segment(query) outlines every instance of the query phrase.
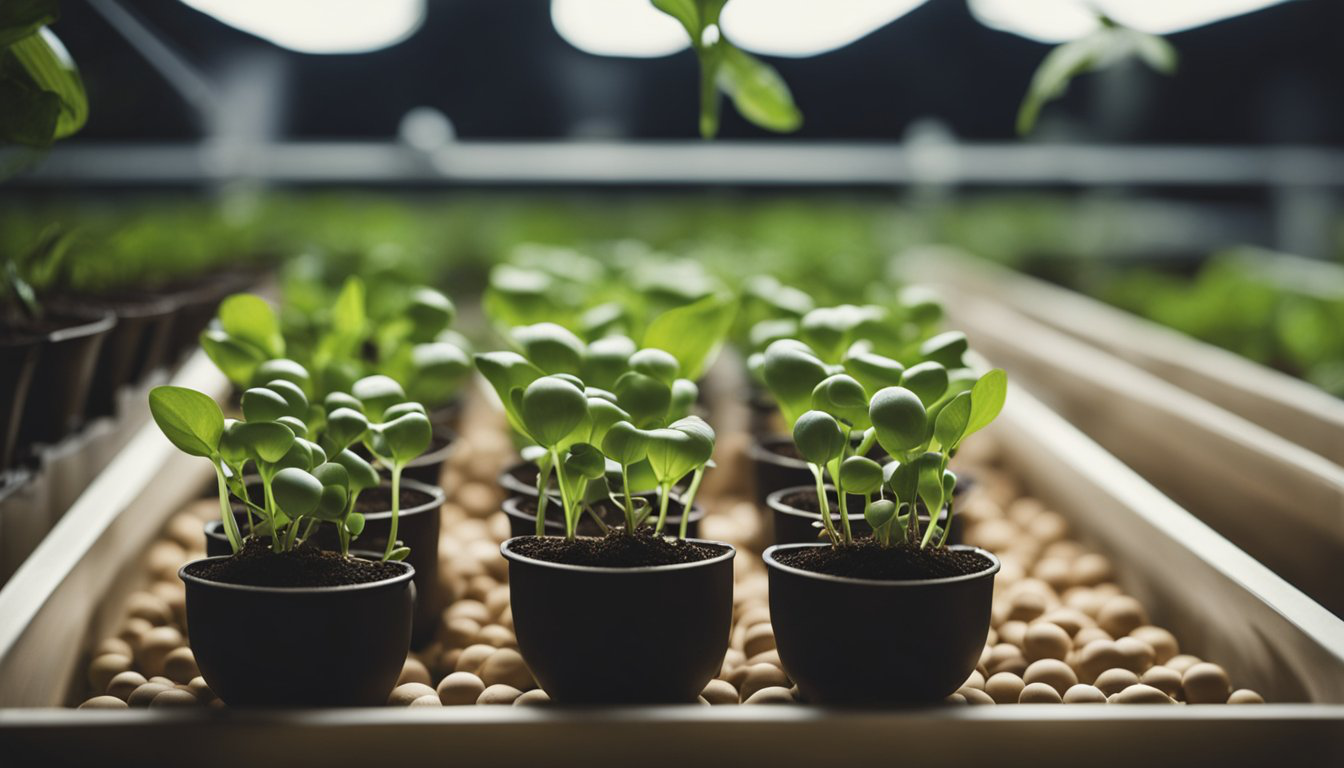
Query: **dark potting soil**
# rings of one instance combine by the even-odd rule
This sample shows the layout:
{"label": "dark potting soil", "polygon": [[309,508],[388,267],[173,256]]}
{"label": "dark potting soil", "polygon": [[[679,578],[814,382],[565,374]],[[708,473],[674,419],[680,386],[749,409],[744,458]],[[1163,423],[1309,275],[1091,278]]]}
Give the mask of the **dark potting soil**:
{"label": "dark potting soil", "polygon": [[864,538],[850,545],[835,547],[811,547],[780,552],[774,556],[782,564],[811,572],[852,578],[899,581],[906,580],[936,579],[980,573],[990,566],[990,561],[976,552],[930,547],[922,550],[903,543],[885,549],[874,538]]}
{"label": "dark potting soil", "polygon": [[298,546],[290,552],[279,554],[272,552],[267,541],[248,539],[241,551],[224,560],[196,562],[188,566],[187,572],[193,576],[220,583],[270,587],[327,587],[366,584],[396,577],[406,571],[396,564],[342,556],[336,552],[323,551],[310,542]]}
{"label": "dark potting soil", "polygon": [[[366,516],[371,514],[390,511],[392,497],[390,487],[384,486],[379,486],[360,493],[356,503],[356,511]],[[400,491],[400,501],[399,512],[422,506],[432,501],[433,497],[427,493],[413,489],[402,487]]]}
{"label": "dark potting soil", "polygon": [[722,548],[654,535],[648,528],[642,528],[628,536],[623,529],[613,531],[601,538],[580,537],[570,541],[561,537],[532,537],[519,540],[511,546],[516,553],[541,561],[571,565],[620,568],[668,565],[697,562],[717,557],[724,553]]}

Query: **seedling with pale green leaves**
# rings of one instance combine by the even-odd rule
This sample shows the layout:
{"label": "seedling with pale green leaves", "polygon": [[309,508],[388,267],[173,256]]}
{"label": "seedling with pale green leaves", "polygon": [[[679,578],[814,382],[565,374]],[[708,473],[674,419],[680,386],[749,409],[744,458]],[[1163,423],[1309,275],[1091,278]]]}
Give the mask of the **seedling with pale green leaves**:
{"label": "seedling with pale green leaves", "polygon": [[[691,506],[714,448],[714,431],[699,417],[687,415],[698,391],[692,381],[680,377],[681,365],[673,355],[658,349],[636,350],[630,340],[614,336],[585,345],[565,329],[553,324],[520,328],[513,340],[528,356],[507,350],[477,355],[476,365],[502,400],[508,421],[517,433],[532,444],[523,454],[538,465],[537,535],[543,535],[552,476],[558,489],[567,538],[574,538],[581,516],[587,510],[602,528],[606,526],[591,509],[591,501],[606,495],[624,512],[626,532],[635,532],[653,512],[635,493],[646,482],[658,492],[658,509],[654,532],[662,534],[675,485],[690,477],[690,486],[681,500],[685,508],[679,533],[684,539]],[[588,385],[574,373],[583,372],[611,388]],[[616,476],[620,478],[620,496],[609,492]]]}
{"label": "seedling with pale green leaves", "polygon": [[[958,332],[947,332],[919,342],[905,362],[881,355],[851,334],[864,323],[856,313],[845,312],[851,316],[842,322],[812,323],[811,341],[822,344],[830,356],[847,347],[838,363],[829,363],[808,344],[796,339],[779,339],[766,348],[761,365],[763,374],[790,428],[798,451],[814,475],[822,528],[834,545],[853,543],[848,496],[857,495],[864,499],[863,515],[884,547],[904,540],[920,548],[945,543],[953,511],[950,506],[956,479],[947,465],[965,438],[991,423],[1002,408],[1006,390],[1006,374],[996,369],[979,376],[965,365],[966,337]],[[826,488],[828,478],[839,504],[839,527],[834,523]],[[920,501],[931,513],[931,525],[921,533],[917,511]],[[940,528],[935,523],[945,503],[949,504],[947,519]],[[869,457],[877,449],[890,461],[884,465]]]}
{"label": "seedling with pale green leaves", "polygon": [[[407,464],[428,447],[431,429],[422,405],[407,401],[399,384],[384,376],[374,376],[356,381],[351,393],[330,393],[322,404],[311,404],[299,383],[280,377],[244,391],[241,398],[243,420],[225,419],[214,400],[194,390],[168,386],[155,388],[150,395],[151,414],[164,433],[181,451],[209,459],[217,472],[223,529],[235,553],[242,547],[243,533],[239,530],[229,499],[231,493],[245,507],[249,536],[269,537],[273,551],[282,554],[308,539],[321,522],[334,524],[343,555],[364,529],[364,518],[356,509],[359,494],[380,484],[379,472],[350,447],[361,443],[391,474],[392,496],[391,525],[384,560],[403,560],[410,552],[397,541],[400,475]],[[260,479],[262,498],[253,500],[243,479],[250,467]],[[301,381],[307,381],[306,372],[296,365],[279,367]]]}

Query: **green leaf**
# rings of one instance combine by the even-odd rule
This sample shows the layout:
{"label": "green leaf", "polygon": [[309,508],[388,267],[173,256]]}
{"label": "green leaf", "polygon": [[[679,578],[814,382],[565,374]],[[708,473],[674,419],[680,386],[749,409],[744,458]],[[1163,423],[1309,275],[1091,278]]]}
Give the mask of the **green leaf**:
{"label": "green leaf", "polygon": [[267,358],[266,353],[251,345],[242,342],[217,329],[208,329],[202,333],[200,342],[207,355],[220,371],[237,387],[244,388],[252,381],[256,370]]}
{"label": "green leaf", "polygon": [[42,149],[49,147],[52,142],[62,109],[60,100],[56,95],[37,88],[24,80],[3,77],[4,56],[0,53],[0,103],[6,106],[0,112],[0,140]]}
{"label": "green leaf", "polygon": [[717,84],[732,100],[739,113],[753,124],[771,131],[788,133],[798,130],[802,124],[802,115],[795,104],[788,86],[773,67],[730,44],[721,41],[717,77]]}
{"label": "green leaf", "polygon": [[583,392],[568,381],[552,376],[546,376],[533,381],[523,392],[518,404],[518,409],[525,431],[540,445],[547,448],[556,446],[587,418],[587,399]]}
{"label": "green leaf", "polygon": [[429,446],[432,439],[432,426],[427,417],[419,413],[406,413],[388,421],[377,428],[391,457],[397,465],[404,465],[424,453]]}
{"label": "green leaf", "polygon": [[922,359],[935,362],[949,369],[964,367],[963,356],[969,348],[968,340],[965,334],[959,331],[949,331],[928,339],[920,345],[919,353]]}
{"label": "green leaf", "polygon": [[859,382],[867,393],[873,393],[885,387],[899,385],[906,368],[896,360],[873,353],[863,353],[848,357],[842,362],[846,372]]}
{"label": "green leaf", "polygon": [[526,432],[511,393],[516,389],[524,388],[544,375],[542,371],[517,353],[508,351],[500,351],[475,355],[476,368],[490,384],[504,405],[510,426],[521,434]]}
{"label": "green leaf", "polygon": [[611,427],[615,424],[621,422],[628,422],[630,415],[616,404],[600,397],[588,397],[588,411],[590,418],[590,429],[585,441],[600,445]]}
{"label": "green leaf", "polygon": [[440,292],[431,288],[422,286],[412,292],[411,299],[404,311],[404,316],[412,322],[413,329],[411,339],[417,342],[429,342],[439,333],[451,325],[456,315],[456,310],[451,300]]}
{"label": "green leaf", "polygon": [[588,480],[594,480],[604,476],[606,464],[603,454],[591,444],[579,442],[569,447],[569,451],[564,460],[564,471],[566,475],[582,477]]}
{"label": "green leaf", "polygon": [[471,361],[466,352],[455,345],[443,342],[432,342],[414,345],[410,351],[411,373],[407,386],[407,396],[412,400],[429,403],[444,403],[450,400],[472,368]]}
{"label": "green leaf", "polygon": [[248,422],[274,421],[285,416],[292,416],[291,407],[288,401],[279,393],[267,387],[255,387],[244,391],[241,397],[241,404],[243,415]]}
{"label": "green leaf", "polygon": [[259,365],[253,375],[252,385],[257,386],[278,379],[292,382],[305,392],[312,392],[312,381],[311,376],[306,368],[294,360],[283,358],[279,358],[266,361]]}
{"label": "green leaf", "polygon": [[816,410],[809,410],[799,417],[793,429],[793,439],[803,459],[813,465],[823,466],[841,455],[845,449],[845,438],[838,422],[830,414]]}
{"label": "green leaf", "polygon": [[278,508],[292,520],[309,515],[315,510],[322,496],[323,486],[319,480],[307,471],[299,468],[289,467],[279,471],[272,480],[272,494]]}
{"label": "green leaf", "polygon": [[810,408],[812,393],[816,386],[829,375],[826,366],[803,344],[790,338],[772,343],[765,351],[762,371],[766,384],[776,401],[790,428],[802,413]]}
{"label": "green leaf", "polygon": [[60,102],[60,112],[52,138],[59,139],[73,134],[82,128],[88,118],[88,103],[83,84],[74,63],[57,38],[50,30],[44,28],[11,44],[8,51],[20,64],[37,87],[43,91],[54,94]]}
{"label": "green leaf", "polygon": [[261,421],[240,423],[231,432],[231,439],[246,447],[250,457],[257,461],[272,464],[279,462],[291,451],[297,438],[294,432],[286,425],[276,422]]}
{"label": "green leaf", "polygon": [[327,415],[326,436],[329,442],[338,453],[363,438],[368,430],[370,424],[364,414],[350,408],[341,407]]}
{"label": "green leaf", "polygon": [[378,486],[380,482],[380,477],[377,471],[367,460],[350,450],[346,449],[338,453],[332,460],[344,467],[348,475],[352,492],[357,493]]}
{"label": "green leaf", "polygon": [[716,439],[715,433],[711,426],[698,416],[687,416],[671,424],[669,428],[688,434],[694,440],[694,452],[690,454],[693,461],[693,469],[706,464],[711,460],[714,450]]}
{"label": "green leaf", "polygon": [[1061,44],[1050,51],[1043,60],[1033,76],[1017,115],[1017,131],[1024,136],[1033,129],[1042,107],[1047,103],[1062,96],[1073,78],[1084,73],[1104,68],[1131,56],[1136,56],[1160,73],[1171,74],[1176,68],[1176,52],[1166,41],[1157,36],[1118,26],[1108,20],[1103,20],[1103,25],[1096,31],[1084,37]]}
{"label": "green leaf", "polygon": [[676,482],[694,469],[698,465],[696,460],[703,447],[694,436],[685,431],[667,428],[648,431],[648,461],[656,479],[660,484]]}
{"label": "green leaf", "polygon": [[379,374],[361,378],[352,385],[351,394],[363,404],[365,413],[374,418],[380,418],[387,409],[406,400],[405,392],[398,382],[387,376]]}
{"label": "green leaf", "polygon": [[0,49],[4,49],[13,43],[37,32],[39,28],[53,24],[59,19],[59,0],[5,0],[0,6]]}
{"label": "green leaf", "polygon": [[670,386],[678,377],[680,373],[680,366],[676,358],[664,350],[655,348],[646,348],[633,353],[630,357],[628,362],[631,370],[654,378]]}
{"label": "green leaf", "polygon": [[879,499],[871,503],[864,512],[864,516],[870,527],[876,532],[884,532],[898,516],[898,508],[895,502],[885,499]]}
{"label": "green leaf", "polygon": [[851,456],[843,461],[840,466],[840,484],[848,492],[865,495],[869,495],[877,491],[883,483],[884,479],[882,466],[875,461],[864,456]]}
{"label": "green leaf", "polygon": [[635,343],[626,336],[608,336],[589,343],[585,349],[582,364],[582,378],[588,385],[605,389],[612,389],[617,379],[629,369],[629,359],[637,350]]}
{"label": "green leaf", "polygon": [[602,452],[620,464],[628,466],[644,460],[648,454],[649,436],[647,432],[636,427],[628,421],[622,421],[614,424],[609,428],[601,443]]}
{"label": "green leaf", "polygon": [[677,419],[689,414],[699,397],[699,388],[694,382],[684,378],[680,378],[673,381],[671,393],[671,402],[668,409],[668,418]]}
{"label": "green leaf", "polygon": [[345,520],[345,526],[347,531],[353,539],[361,535],[365,526],[365,517],[360,513],[351,511],[347,516]]}
{"label": "green leaf", "polygon": [[689,304],[666,311],[656,317],[649,325],[643,340],[643,347],[664,350],[676,358],[680,366],[680,375],[692,380],[698,380],[717,355],[732,324],[737,305],[732,294],[722,293],[707,296]]}
{"label": "green leaf", "polygon": [[811,394],[811,405],[813,409],[823,411],[854,428],[865,429],[869,426],[868,411],[868,398],[862,385],[854,378],[846,374],[835,374],[818,383]]}
{"label": "green leaf", "polygon": [[926,408],[939,400],[947,390],[949,385],[949,377],[947,369],[939,363],[928,361],[913,366],[907,369],[902,378],[901,386],[915,393]]}
{"label": "green leaf", "polygon": [[1001,369],[993,369],[982,376],[971,389],[971,413],[962,436],[964,438],[989,425],[1000,413],[1006,401],[1007,383],[1006,373]]}
{"label": "green leaf", "polygon": [[926,409],[918,396],[913,392],[903,387],[890,387],[877,391],[870,404],[869,416],[875,430],[878,442],[889,455],[898,456],[922,444],[925,440],[927,425]]}
{"label": "green leaf", "polygon": [[409,547],[401,546],[391,550],[390,554],[387,555],[386,560],[394,562],[399,562],[405,560],[409,555],[411,551]]}
{"label": "green leaf", "polygon": [[149,393],[149,407],[154,420],[166,437],[180,450],[190,455],[211,458],[217,453],[224,428],[224,417],[218,404],[205,394],[186,388],[174,386],[158,386]]}
{"label": "green leaf", "polygon": [[972,395],[967,392],[962,392],[946,403],[939,412],[935,420],[934,437],[946,452],[957,447],[964,435],[972,413]]}
{"label": "green leaf", "polygon": [[235,294],[226,298],[219,306],[218,317],[222,330],[231,336],[261,350],[270,358],[284,357],[285,343],[280,327],[279,321],[270,305],[260,297],[252,294]]}
{"label": "green leaf", "polygon": [[614,390],[618,405],[630,415],[630,419],[635,425],[645,429],[657,427],[665,424],[672,397],[672,389],[662,381],[641,373],[631,371],[621,376],[616,383]]}
{"label": "green leaf", "polygon": [[317,505],[312,514],[313,516],[326,521],[337,521],[343,517],[349,497],[350,478],[346,469],[339,463],[326,462],[319,465],[313,469],[312,474],[322,485],[322,491]]}
{"label": "green leaf", "polygon": [[585,350],[583,342],[571,331],[555,323],[546,322],[527,326],[515,327],[510,334],[511,339],[529,361],[547,374],[567,373],[576,375],[580,373]]}

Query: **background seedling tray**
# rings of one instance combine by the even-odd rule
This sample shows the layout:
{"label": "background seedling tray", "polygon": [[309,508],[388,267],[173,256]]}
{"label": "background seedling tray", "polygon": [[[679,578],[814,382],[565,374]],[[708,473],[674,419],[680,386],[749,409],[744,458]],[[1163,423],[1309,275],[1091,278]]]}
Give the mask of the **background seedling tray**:
{"label": "background seedling tray", "polygon": [[[0,704],[0,753],[60,762],[217,765],[414,760],[450,763],[623,765],[657,763],[818,765],[841,759],[847,764],[889,764],[896,758],[934,764],[1030,755],[1036,764],[1117,764],[1194,750],[1198,762],[1282,758],[1284,746],[1331,761],[1344,753],[1344,623],[1194,518],[1019,388],[1014,390],[995,430],[1009,465],[1032,493],[1067,517],[1080,536],[1112,557],[1123,587],[1146,603],[1155,622],[1170,627],[1189,648],[1228,667],[1236,680],[1277,703],[1260,706],[1085,707],[1073,705],[932,708],[860,712],[806,707],[674,707],[577,710],[491,707],[250,712],[222,710],[92,712],[53,708],[70,701],[86,645],[107,630],[112,620],[100,607],[116,605],[129,584],[119,583],[169,516],[207,480],[208,468],[183,460],[151,430],[134,439],[135,471],[124,454],[76,506],[0,596]],[[201,357],[180,375],[180,382],[221,392],[224,387]]]}

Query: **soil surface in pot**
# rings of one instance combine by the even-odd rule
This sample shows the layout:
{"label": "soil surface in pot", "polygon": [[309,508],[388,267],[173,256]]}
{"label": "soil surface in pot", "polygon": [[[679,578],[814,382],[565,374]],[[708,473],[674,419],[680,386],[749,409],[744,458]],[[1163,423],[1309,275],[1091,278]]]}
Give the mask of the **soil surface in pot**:
{"label": "soil surface in pot", "polygon": [[919,549],[906,544],[883,547],[874,539],[866,538],[849,545],[834,547],[812,547],[778,553],[775,557],[779,562],[792,567],[817,573],[853,578],[888,580],[912,580],[944,578],[979,573],[992,565],[989,560],[975,552],[934,547]]}
{"label": "soil surface in pot", "polygon": [[535,537],[518,540],[511,548],[517,553],[540,561],[581,566],[610,567],[645,567],[697,562],[723,555],[723,549],[654,535],[648,528],[642,528],[629,536],[622,530],[614,530],[602,538],[581,537],[571,540],[558,537]]}
{"label": "soil surface in pot", "polygon": [[[356,511],[366,516],[377,513],[388,513],[391,508],[392,497],[390,487],[379,486],[360,493],[356,503]],[[400,490],[400,511],[418,507],[431,502],[434,497],[427,493],[402,486]]]}
{"label": "soil surface in pot", "polygon": [[405,571],[395,564],[342,556],[338,553],[321,550],[309,541],[286,553],[278,554],[271,551],[268,544],[258,539],[249,539],[238,553],[224,560],[199,562],[188,567],[188,574],[215,582],[252,586],[275,587],[330,587],[372,583],[401,575]]}

